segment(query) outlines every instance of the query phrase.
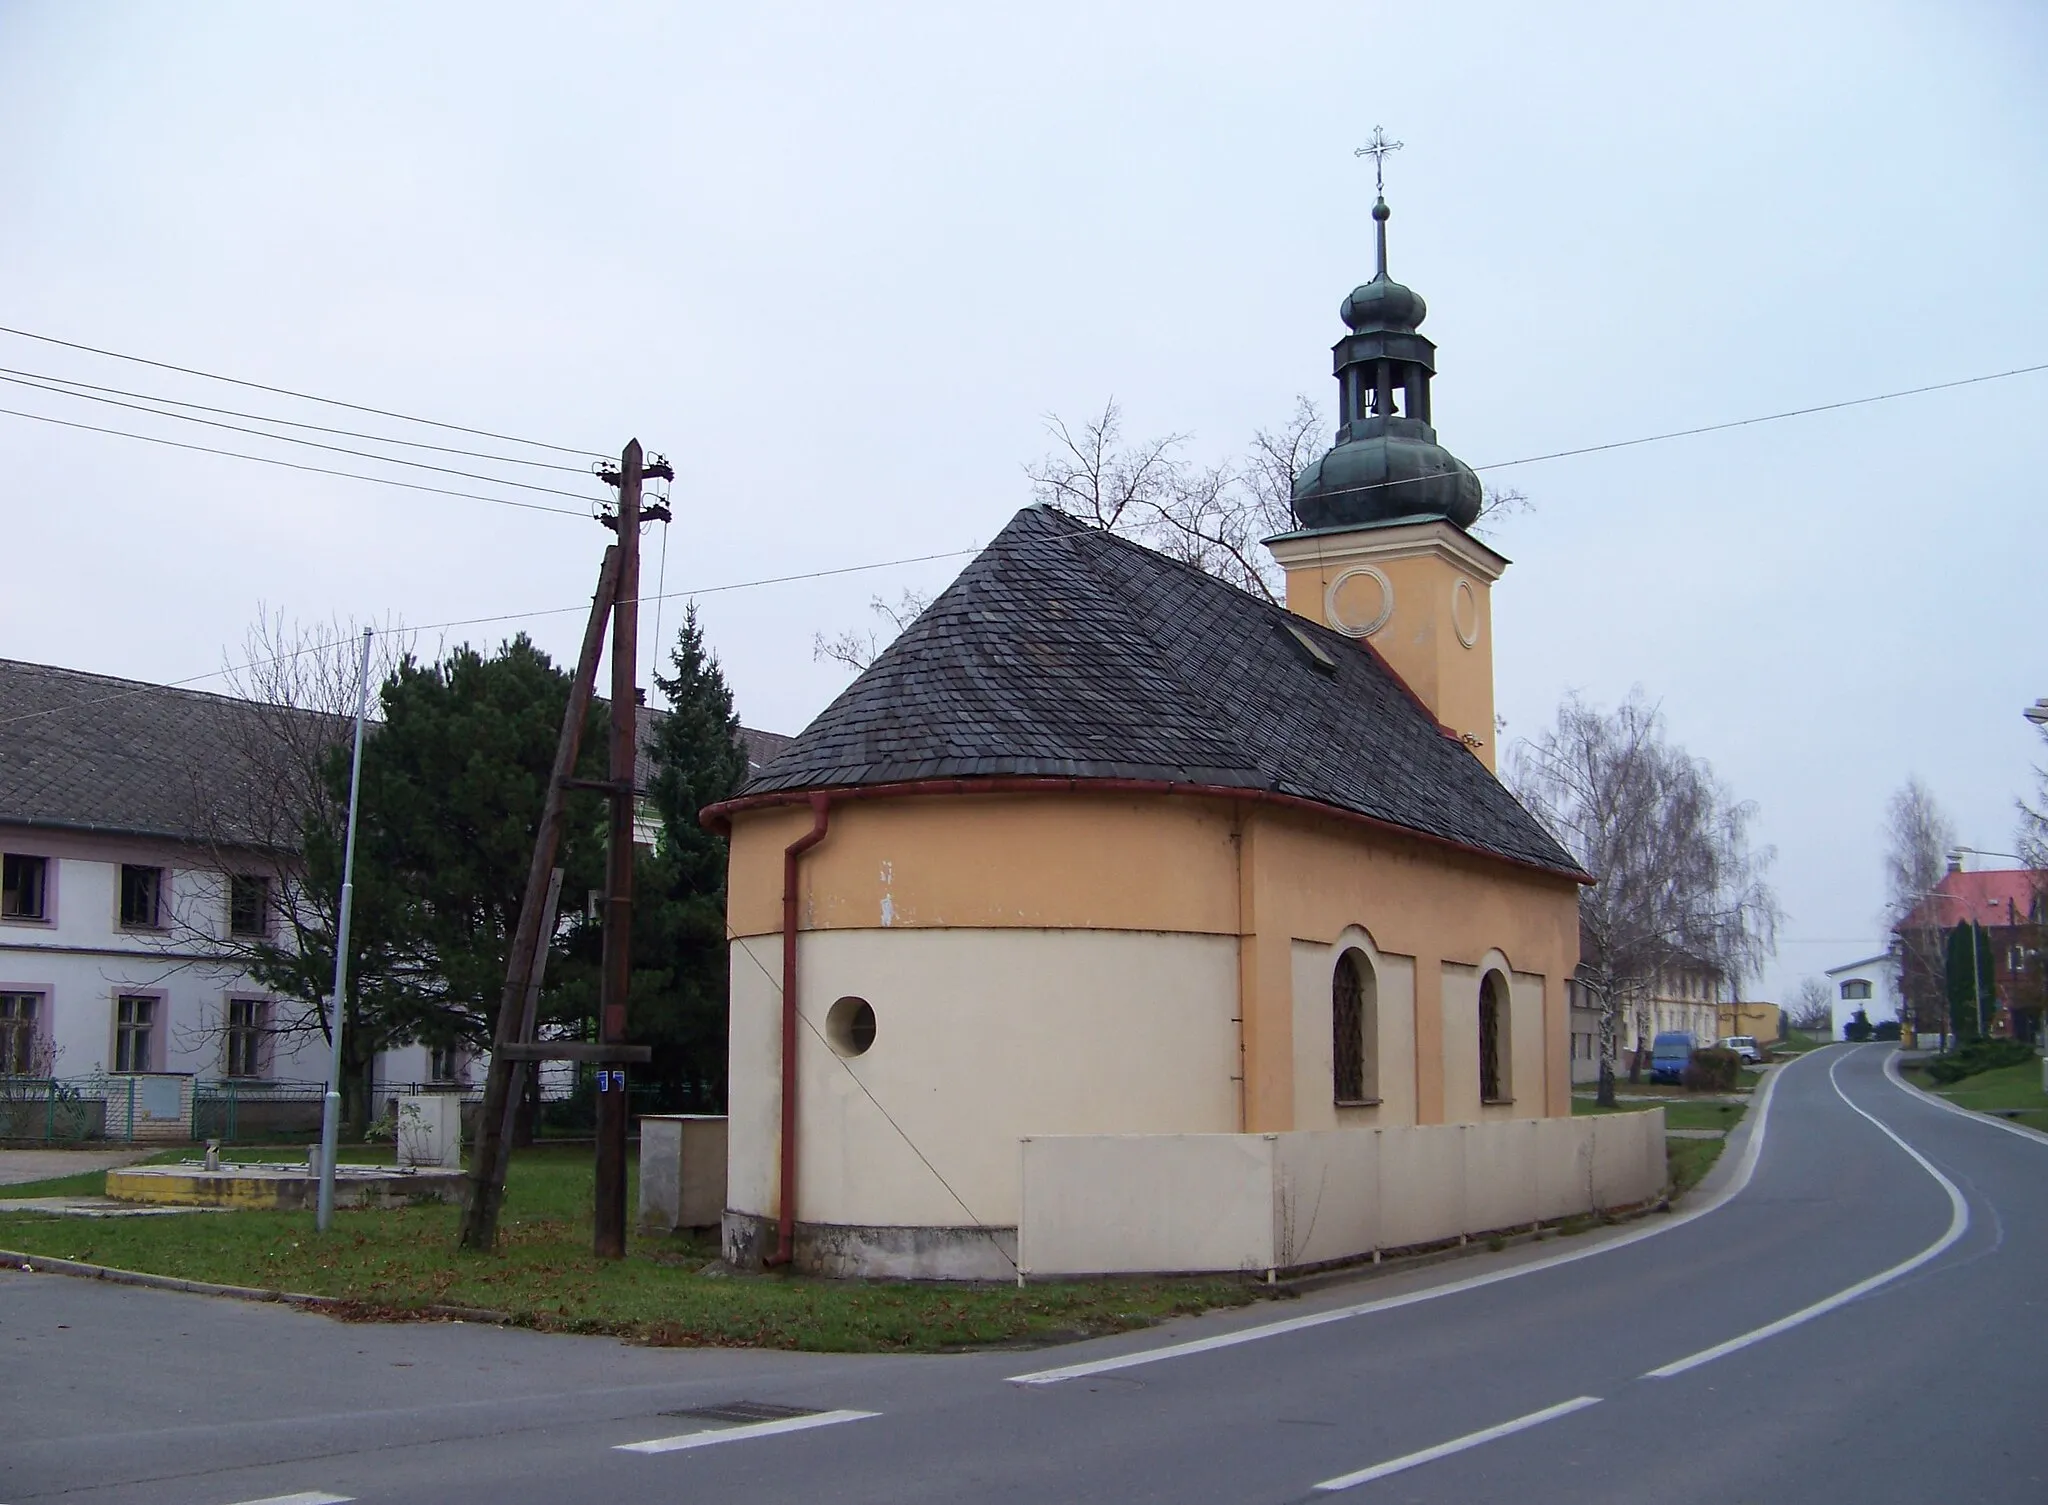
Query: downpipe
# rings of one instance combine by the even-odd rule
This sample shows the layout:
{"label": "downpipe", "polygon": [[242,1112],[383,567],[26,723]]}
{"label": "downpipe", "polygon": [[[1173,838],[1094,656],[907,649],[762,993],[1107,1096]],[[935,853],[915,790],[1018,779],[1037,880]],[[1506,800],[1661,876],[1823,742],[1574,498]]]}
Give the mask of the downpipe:
{"label": "downpipe", "polygon": [[821,791],[809,795],[814,820],[810,830],[785,847],[783,881],[781,1020],[781,1127],[779,1165],[779,1207],[777,1248],[765,1263],[772,1268],[793,1264],[796,1209],[797,1160],[798,955],[799,883],[801,856],[826,838],[829,825],[832,795]]}

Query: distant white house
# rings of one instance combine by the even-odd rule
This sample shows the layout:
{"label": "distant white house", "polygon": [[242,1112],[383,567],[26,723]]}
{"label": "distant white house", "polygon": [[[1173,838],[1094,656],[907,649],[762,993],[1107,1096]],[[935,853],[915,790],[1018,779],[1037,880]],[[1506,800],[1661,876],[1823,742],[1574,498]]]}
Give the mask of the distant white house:
{"label": "distant white house", "polygon": [[1897,991],[1898,977],[1896,964],[1890,955],[1882,953],[1826,970],[1825,974],[1831,986],[1832,1038],[1841,1039],[1843,1028],[1858,1010],[1863,1010],[1872,1024],[1901,1018]]}

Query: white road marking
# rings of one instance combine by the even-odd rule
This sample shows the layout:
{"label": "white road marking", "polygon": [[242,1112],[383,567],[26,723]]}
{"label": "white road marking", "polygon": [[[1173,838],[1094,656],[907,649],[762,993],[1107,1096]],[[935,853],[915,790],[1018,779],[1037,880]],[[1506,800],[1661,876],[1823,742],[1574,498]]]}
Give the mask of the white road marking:
{"label": "white road marking", "polygon": [[1845,1305],[1925,1265],[1956,1243],[1969,1228],[1968,1204],[1954,1183],[1890,1128],[1848,1098],[1835,1075],[1835,1066],[1830,1066],[1829,1082],[1843,1102],[1889,1137],[1943,1187],[1951,1203],[1951,1219],[1947,1230],[1940,1238],[1910,1258],[1774,1322],[1646,1373],[1645,1378],[1673,1377],[1777,1335]]}
{"label": "white road marking", "polygon": [[648,1454],[657,1454],[697,1448],[717,1444],[796,1432],[874,1417],[880,1413],[857,1410],[835,1410],[815,1415],[705,1430],[629,1444],[617,1445],[614,1450]]}
{"label": "white road marking", "polygon": [[352,1497],[317,1491],[306,1491],[238,1503],[238,1505],[350,1505]]}
{"label": "white road marking", "polygon": [[1440,1459],[1447,1456],[1503,1438],[1600,1403],[1600,1397],[1582,1396],[1577,1398],[1465,1436],[1316,1484],[1313,1488],[1319,1492],[1339,1492]]}
{"label": "white road marking", "polygon": [[1895,1050],[1886,1057],[1885,1074],[1900,1089],[1948,1112],[2016,1136],[2048,1144],[2048,1135],[2029,1127],[1970,1110],[1904,1080],[1899,1073],[1898,1054]]}
{"label": "white road marking", "polygon": [[1046,1385],[1231,1347],[1463,1293],[1608,1253],[1674,1230],[1717,1210],[1747,1187],[1754,1174],[1767,1131],[1771,1101],[1780,1077],[1797,1061],[1773,1072],[1756,1107],[1756,1120],[1733,1178],[1721,1192],[1700,1206],[1593,1245],[1560,1253],[1510,1268],[1415,1292],[1244,1328],[1206,1338],[1010,1377],[1011,1384]]}

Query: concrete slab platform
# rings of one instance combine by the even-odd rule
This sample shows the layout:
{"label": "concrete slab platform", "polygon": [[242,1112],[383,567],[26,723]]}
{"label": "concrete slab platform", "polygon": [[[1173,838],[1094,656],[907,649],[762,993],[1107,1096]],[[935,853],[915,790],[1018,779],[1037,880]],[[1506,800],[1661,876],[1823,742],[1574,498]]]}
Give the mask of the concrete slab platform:
{"label": "concrete slab platform", "polygon": [[[228,1164],[209,1171],[200,1161],[177,1165],[132,1167],[108,1172],[106,1190],[108,1197],[124,1202],[249,1210],[299,1210],[317,1205],[319,1182],[304,1163],[266,1164]],[[466,1175],[454,1169],[345,1164],[336,1166],[334,1204],[340,1208],[401,1207],[420,1203],[460,1201]]]}

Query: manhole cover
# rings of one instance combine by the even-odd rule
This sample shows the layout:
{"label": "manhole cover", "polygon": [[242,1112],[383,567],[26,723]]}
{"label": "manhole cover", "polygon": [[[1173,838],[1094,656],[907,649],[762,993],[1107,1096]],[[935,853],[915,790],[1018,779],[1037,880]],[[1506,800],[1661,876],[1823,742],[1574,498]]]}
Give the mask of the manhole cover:
{"label": "manhole cover", "polygon": [[743,1424],[792,1419],[822,1414],[815,1408],[743,1400],[711,1406],[663,1411],[660,1416],[699,1420],[714,1423]]}

